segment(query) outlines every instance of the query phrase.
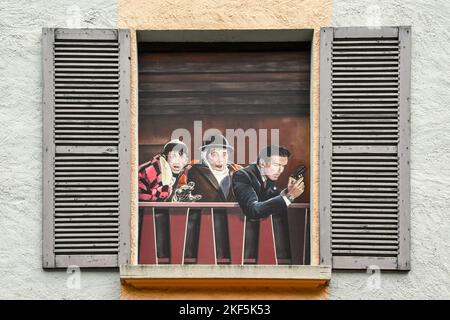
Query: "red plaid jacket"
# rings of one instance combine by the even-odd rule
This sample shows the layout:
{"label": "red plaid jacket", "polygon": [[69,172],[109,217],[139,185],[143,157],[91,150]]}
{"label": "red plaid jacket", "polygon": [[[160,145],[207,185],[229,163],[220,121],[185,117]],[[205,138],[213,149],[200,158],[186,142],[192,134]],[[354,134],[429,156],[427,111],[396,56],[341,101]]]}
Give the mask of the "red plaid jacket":
{"label": "red plaid jacket", "polygon": [[161,156],[162,155],[158,154],[151,160],[139,166],[138,173],[138,177],[139,181],[138,185],[139,191],[139,200],[142,201],[160,202],[168,200],[172,194],[173,190],[173,186],[163,185],[162,180]]}

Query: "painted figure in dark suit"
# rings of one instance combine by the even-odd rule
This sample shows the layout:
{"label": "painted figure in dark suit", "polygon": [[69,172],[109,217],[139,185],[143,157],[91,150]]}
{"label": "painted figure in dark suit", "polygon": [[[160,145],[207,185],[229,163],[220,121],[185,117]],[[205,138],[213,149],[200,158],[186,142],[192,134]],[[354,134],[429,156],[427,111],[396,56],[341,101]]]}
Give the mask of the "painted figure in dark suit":
{"label": "painted figure in dark suit", "polygon": [[252,164],[235,173],[232,180],[233,190],[237,201],[247,219],[244,259],[257,257],[257,246],[258,240],[259,220],[267,217],[273,214],[273,222],[274,234],[276,238],[277,252],[278,258],[290,258],[290,253],[289,242],[287,238],[288,233],[287,208],[292,202],[304,192],[305,186],[303,180],[303,176],[298,179],[290,177],[287,187],[281,190],[275,185],[275,181],[277,181],[287,164],[290,153],[286,148],[278,146],[268,146],[260,152],[256,164]]}
{"label": "painted figure in dark suit", "polygon": [[277,146],[269,146],[261,151],[256,164],[252,164],[235,173],[232,181],[234,194],[244,214],[251,219],[259,219],[267,217],[272,214],[283,213],[295,198],[299,197],[304,191],[305,186],[302,177],[297,180],[291,177],[289,179],[288,185],[285,189],[279,190],[273,182],[277,181],[287,164],[290,153],[286,148]]}

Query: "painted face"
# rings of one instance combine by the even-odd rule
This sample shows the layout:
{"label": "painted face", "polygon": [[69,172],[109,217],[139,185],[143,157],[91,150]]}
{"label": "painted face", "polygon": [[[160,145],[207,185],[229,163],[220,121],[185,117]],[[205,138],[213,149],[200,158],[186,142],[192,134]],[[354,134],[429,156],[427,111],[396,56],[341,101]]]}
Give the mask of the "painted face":
{"label": "painted face", "polygon": [[228,161],[228,153],[227,149],[219,148],[211,148],[208,153],[207,158],[208,162],[212,168],[213,170],[220,171],[224,170],[226,168]]}
{"label": "painted face", "polygon": [[167,162],[169,163],[172,173],[176,174],[180,173],[182,169],[187,163],[187,158],[186,153],[181,154],[177,151],[170,151],[168,154],[167,158]]}
{"label": "painted face", "polygon": [[281,174],[284,170],[288,162],[288,158],[280,156],[274,155],[269,158],[269,161],[266,162],[265,163],[263,159],[260,164],[263,173],[269,180],[274,181],[278,180]]}

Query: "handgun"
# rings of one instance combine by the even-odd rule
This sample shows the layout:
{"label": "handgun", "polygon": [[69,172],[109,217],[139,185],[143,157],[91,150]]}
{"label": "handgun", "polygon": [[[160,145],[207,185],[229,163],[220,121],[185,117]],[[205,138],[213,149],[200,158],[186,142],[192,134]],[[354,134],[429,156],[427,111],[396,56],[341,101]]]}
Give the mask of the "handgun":
{"label": "handgun", "polygon": [[291,178],[292,177],[297,180],[302,176],[303,176],[305,171],[306,171],[306,167],[302,165],[298,167],[295,172],[291,174]]}

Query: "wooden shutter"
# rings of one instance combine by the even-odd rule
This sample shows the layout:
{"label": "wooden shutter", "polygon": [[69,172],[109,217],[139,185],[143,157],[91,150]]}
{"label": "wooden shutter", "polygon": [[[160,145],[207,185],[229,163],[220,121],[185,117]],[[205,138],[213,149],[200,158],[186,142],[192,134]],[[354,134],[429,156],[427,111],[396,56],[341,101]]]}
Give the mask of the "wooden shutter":
{"label": "wooden shutter", "polygon": [[73,264],[82,267],[115,267],[128,262],[130,241],[130,54],[130,35],[128,30],[74,29],[43,29],[43,142],[44,146],[43,155],[43,268],[66,267]]}
{"label": "wooden shutter", "polygon": [[320,93],[320,138],[321,150],[320,159],[321,263],[330,264],[336,269],[364,269],[372,265],[389,270],[410,270],[410,178],[409,174],[410,118],[410,97],[411,27],[384,27],[379,29],[360,27],[349,28],[325,28],[321,30]]}

